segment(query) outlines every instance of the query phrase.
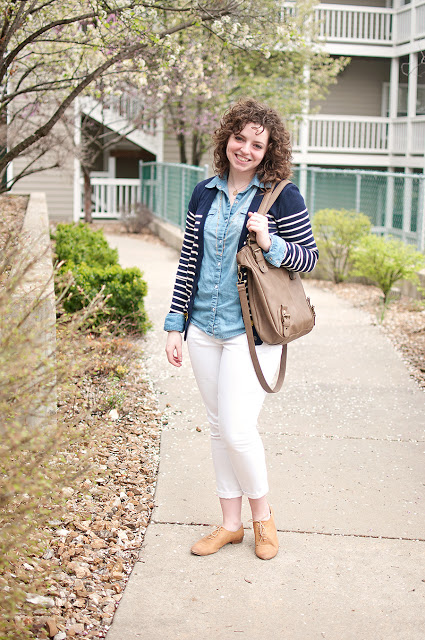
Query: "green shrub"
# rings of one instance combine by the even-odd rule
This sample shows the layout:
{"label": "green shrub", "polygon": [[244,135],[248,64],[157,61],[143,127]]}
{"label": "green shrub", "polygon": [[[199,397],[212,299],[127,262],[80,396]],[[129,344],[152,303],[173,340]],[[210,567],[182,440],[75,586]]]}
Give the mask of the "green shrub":
{"label": "green shrub", "polygon": [[102,312],[96,316],[93,326],[99,326],[106,323],[115,325],[118,329],[132,330],[143,333],[150,327],[144,307],[144,297],[147,292],[147,284],[142,278],[142,273],[137,267],[123,268],[119,265],[98,266],[92,267],[83,263],[78,265],[70,265],[74,281],[70,289],[69,295],[64,301],[63,305],[66,312],[73,313],[85,307],[99,292],[103,287],[103,294],[106,298],[106,304]]}
{"label": "green shrub", "polygon": [[362,239],[353,256],[353,274],[367,278],[376,284],[382,291],[384,295],[384,305],[387,301],[389,293],[394,284],[400,280],[406,280],[419,285],[419,279],[417,273],[425,264],[425,256],[419,252],[413,247],[395,238],[386,238],[373,235],[369,235]]}
{"label": "green shrub", "polygon": [[58,260],[70,264],[78,265],[84,262],[91,266],[100,266],[105,267],[109,265],[114,265],[118,263],[118,253],[116,249],[112,249],[105,238],[101,229],[97,230],[93,230],[89,225],[82,223],[77,224],[58,224],[54,233],[52,233],[52,237],[55,242],[55,252]]}
{"label": "green shrub", "polygon": [[351,210],[324,209],[315,213],[313,220],[314,235],[318,246],[322,261],[333,281],[337,283],[344,281],[348,275],[353,251],[360,240],[370,232],[371,226],[370,219],[362,213]]}
{"label": "green shrub", "polygon": [[[62,275],[71,271],[73,281],[68,295],[63,301],[63,308],[66,313],[74,313],[86,307],[101,291],[106,298],[106,305],[93,321],[93,327],[99,327],[106,324],[120,330],[128,330],[144,333],[150,325],[144,307],[143,299],[147,292],[147,286],[138,268],[123,269],[118,263],[118,251],[110,247],[101,230],[93,230],[87,223],[59,224],[52,236],[55,241],[55,251],[58,260],[64,263],[60,270]],[[62,287],[57,279],[57,292]]]}

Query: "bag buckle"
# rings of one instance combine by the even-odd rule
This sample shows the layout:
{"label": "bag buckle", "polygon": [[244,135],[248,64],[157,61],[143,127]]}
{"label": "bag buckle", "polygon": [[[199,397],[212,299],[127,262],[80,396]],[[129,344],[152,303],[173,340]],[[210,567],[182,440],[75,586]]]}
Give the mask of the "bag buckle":
{"label": "bag buckle", "polygon": [[307,302],[312,312],[314,320],[316,318],[316,314],[314,306],[311,302],[309,297],[307,297]]}
{"label": "bag buckle", "polygon": [[284,331],[286,329],[289,329],[290,325],[290,314],[287,309],[283,308],[282,311],[282,319]]}

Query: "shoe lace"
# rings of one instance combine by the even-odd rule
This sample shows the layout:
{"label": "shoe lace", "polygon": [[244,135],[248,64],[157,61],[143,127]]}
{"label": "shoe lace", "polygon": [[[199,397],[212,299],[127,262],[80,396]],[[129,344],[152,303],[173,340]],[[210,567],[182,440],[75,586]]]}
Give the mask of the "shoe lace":
{"label": "shoe lace", "polygon": [[206,538],[213,539],[218,536],[219,533],[222,527],[221,526],[217,526]]}
{"label": "shoe lace", "polygon": [[261,542],[265,542],[267,539],[266,530],[264,525],[262,521],[258,521],[259,529],[259,534],[260,540]]}

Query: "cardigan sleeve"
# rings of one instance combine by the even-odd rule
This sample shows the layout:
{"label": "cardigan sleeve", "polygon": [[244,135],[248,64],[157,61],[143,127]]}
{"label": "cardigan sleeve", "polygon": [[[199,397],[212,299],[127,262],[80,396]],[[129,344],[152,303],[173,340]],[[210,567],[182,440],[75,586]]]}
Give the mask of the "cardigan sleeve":
{"label": "cardigan sleeve", "polygon": [[195,227],[196,217],[195,213],[199,196],[198,192],[200,184],[198,184],[193,193],[189,203],[184,235],[176,276],[171,303],[170,310],[165,319],[164,326],[164,331],[169,331],[176,330],[182,332],[184,329],[187,311],[193,279],[193,274],[190,265],[190,259],[193,252],[195,237]]}
{"label": "cardigan sleeve", "polygon": [[189,261],[192,251],[194,240],[194,236],[195,214],[189,209],[187,216],[183,242],[174,285],[170,310],[165,319],[164,330],[169,331],[174,330],[183,331],[185,322],[185,315],[189,300],[189,289],[187,286]]}
{"label": "cardigan sleeve", "polygon": [[[276,266],[283,266],[292,271],[305,272],[312,271],[317,262],[319,254],[313,235],[308,211],[303,198],[295,184],[290,183],[283,190],[270,212],[273,216],[277,229],[277,237],[271,235],[272,243],[269,252],[264,254],[270,263]],[[280,259],[280,265],[275,262]]]}

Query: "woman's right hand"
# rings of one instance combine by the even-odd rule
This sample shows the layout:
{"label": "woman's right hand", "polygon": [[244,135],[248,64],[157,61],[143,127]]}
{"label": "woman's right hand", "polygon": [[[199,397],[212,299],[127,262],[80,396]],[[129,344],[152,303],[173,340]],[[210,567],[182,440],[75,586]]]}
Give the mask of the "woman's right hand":
{"label": "woman's right hand", "polygon": [[168,362],[174,366],[178,367],[182,366],[182,336],[180,332],[176,331],[169,331],[168,333],[165,352],[166,351]]}

